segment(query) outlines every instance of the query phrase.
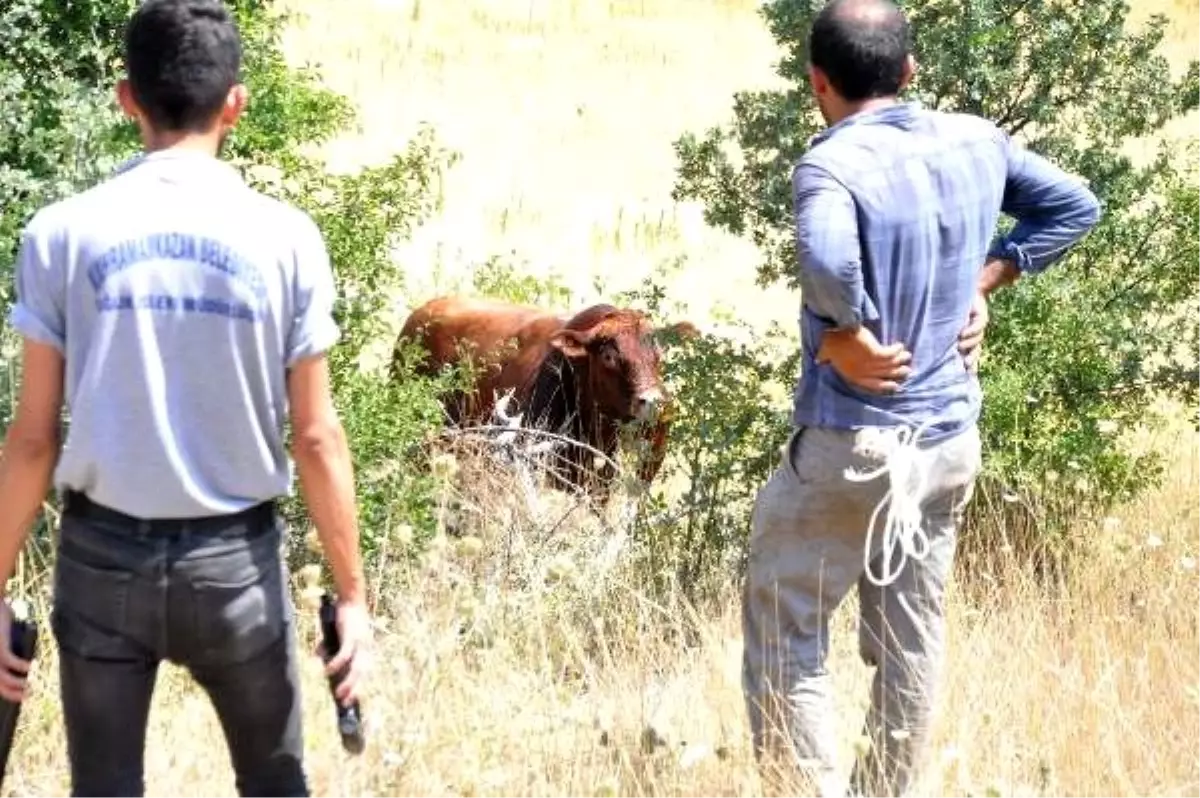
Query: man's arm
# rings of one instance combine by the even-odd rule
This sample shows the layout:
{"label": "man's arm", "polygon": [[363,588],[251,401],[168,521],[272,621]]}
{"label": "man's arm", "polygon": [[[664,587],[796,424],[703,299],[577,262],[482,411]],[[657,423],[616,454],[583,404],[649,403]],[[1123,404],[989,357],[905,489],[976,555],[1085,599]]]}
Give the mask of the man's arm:
{"label": "man's arm", "polygon": [[1006,185],[1000,210],[1016,218],[1017,223],[1010,233],[994,241],[979,276],[976,295],[966,325],[959,335],[959,349],[971,371],[976,370],[985,328],[989,320],[988,300],[994,292],[1019,280],[1022,276],[1039,274],[1058,260],[1099,222],[1101,209],[1098,199],[1082,181],[1070,175],[1040,155],[1016,145],[1007,134],[999,131],[1007,162]]}
{"label": "man's arm", "polygon": [[1040,155],[1017,145],[1005,134],[1001,133],[1007,161],[1006,185],[1000,210],[1016,219],[1017,223],[1010,232],[993,243],[979,280],[979,290],[985,296],[1023,276],[1039,274],[1060,259],[1100,221],[1101,209],[1098,199],[1082,180],[1069,174]]}
{"label": "man's arm", "polygon": [[27,674],[31,663],[16,656],[10,647],[12,612],[6,600],[7,585],[32,525],[48,492],[60,449],[60,413],[63,378],[63,357],[55,347],[26,337],[23,352],[23,374],[16,416],[6,432],[3,451],[0,455],[0,549],[0,697],[15,702],[24,700],[27,688]]}
{"label": "man's arm", "polygon": [[801,163],[793,173],[793,193],[799,280],[803,301],[814,314],[834,325],[824,332],[817,353],[817,362],[830,364],[848,382],[869,390],[893,392],[910,373],[911,355],[900,342],[885,348],[862,323],[869,320],[865,311],[869,305],[863,286],[861,267],[861,245],[858,233],[857,213],[853,199],[845,187],[819,167]]}
{"label": "man's arm", "polygon": [[352,458],[344,430],[334,405],[326,352],[340,336],[333,315],[335,292],[332,269],[324,242],[316,225],[305,215],[299,235],[294,286],[294,318],[288,337],[286,359],[288,392],[292,433],[292,450],[304,501],[331,569],[337,592],[337,621],[341,650],[324,652],[329,658],[324,670],[330,675],[343,673],[335,695],[344,706],[356,701],[372,635],[366,601],[366,582],[362,564]]}
{"label": "man's arm", "polygon": [[856,330],[864,320],[864,295],[856,207],[848,190],[820,167],[802,163],[794,170],[792,181],[799,282],[803,301],[815,315],[828,321],[838,330]]}
{"label": "man's arm", "polygon": [[990,257],[985,263],[981,271],[977,287],[980,294],[985,298],[990,296],[995,291],[1001,288],[1014,283],[1019,279],[1020,273],[1014,261],[1003,258]]}
{"label": "man's arm", "polygon": [[966,324],[959,334],[958,350],[963,357],[968,371],[973,373],[977,372],[985,329],[990,319],[988,300],[993,292],[1018,280],[1021,274],[1013,261],[1002,258],[988,258],[981,271],[977,285],[977,291],[971,305]]}
{"label": "man's arm", "polygon": [[3,451],[0,455],[0,543],[0,596],[4,595],[29,531],[50,488],[52,476],[60,451],[60,414],[62,401],[64,360],[60,352],[53,346],[26,338],[23,350],[23,372],[16,416],[6,432]]}
{"label": "man's arm", "polygon": [[331,264],[319,228],[306,216],[300,219],[294,287],[294,316],[287,344],[286,361],[292,437],[292,450],[305,502],[332,570],[340,600],[350,603],[365,602],[366,594],[360,555],[352,460],[345,434],[333,402],[326,353],[337,341],[340,334],[333,316],[335,289]]}
{"label": "man's arm", "polygon": [[49,490],[53,472],[59,456],[65,358],[65,281],[61,258],[56,257],[58,233],[42,211],[31,219],[23,232],[14,270],[15,301],[9,319],[15,331],[23,337],[21,386],[15,417],[7,430],[0,460],[0,598],[4,594],[29,530]]}
{"label": "man's arm", "polygon": [[64,284],[61,260],[55,257],[55,236],[42,216],[35,216],[23,233],[14,272],[16,300],[11,310],[10,322],[23,339],[21,384],[15,417],[7,430],[0,458],[0,697],[10,701],[23,701],[27,689],[26,677],[30,663],[13,655],[10,642],[11,610],[6,600],[7,587],[31,527],[50,488],[60,449],[65,350]]}
{"label": "man's arm", "polygon": [[333,404],[327,361],[324,355],[314,355],[298,362],[289,370],[288,385],[292,424],[292,450],[305,503],[316,528],[331,569],[340,600],[350,603],[365,603],[366,591],[360,552],[352,460],[344,430]]}

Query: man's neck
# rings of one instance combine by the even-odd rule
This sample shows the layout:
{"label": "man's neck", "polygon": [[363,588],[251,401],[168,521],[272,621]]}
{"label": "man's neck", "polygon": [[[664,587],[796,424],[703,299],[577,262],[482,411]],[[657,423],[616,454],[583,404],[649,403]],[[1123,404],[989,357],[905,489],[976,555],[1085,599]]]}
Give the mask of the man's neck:
{"label": "man's neck", "polygon": [[146,153],[151,153],[169,151],[175,152],[204,154],[216,158],[220,148],[220,136],[215,132],[196,133],[190,132],[163,132],[143,130],[143,145]]}
{"label": "man's neck", "polygon": [[873,98],[855,103],[848,103],[841,107],[836,117],[830,119],[829,125],[832,126],[854,115],[898,104],[900,100],[895,96]]}

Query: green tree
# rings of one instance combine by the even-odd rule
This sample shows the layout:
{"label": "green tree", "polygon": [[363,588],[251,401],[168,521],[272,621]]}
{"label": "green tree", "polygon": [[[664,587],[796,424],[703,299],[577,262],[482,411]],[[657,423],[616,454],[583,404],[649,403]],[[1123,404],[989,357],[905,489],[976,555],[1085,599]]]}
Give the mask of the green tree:
{"label": "green tree", "polygon": [[[229,0],[242,32],[244,55],[243,79],[251,92],[247,112],[227,142],[225,153],[255,187],[309,211],[327,239],[338,290],[335,312],[343,337],[330,356],[336,400],[347,427],[358,472],[359,503],[368,555],[391,530],[394,516],[432,531],[435,484],[420,467],[389,468],[396,459],[420,453],[427,434],[440,422],[437,398],[441,383],[401,373],[399,382],[388,382],[381,368],[370,369],[370,349],[385,331],[383,311],[404,277],[391,258],[392,248],[438,207],[440,175],[453,161],[427,129],[386,162],[346,175],[329,173],[313,150],[348,129],[356,117],[350,101],[322,86],[317,70],[288,66],[280,44],[287,18],[269,0]],[[12,301],[12,267],[20,231],[39,207],[97,182],[140,148],[136,128],[118,113],[113,87],[120,74],[121,31],[135,0],[10,0],[0,5],[0,173],[0,312],[6,317]],[[12,331],[6,324],[4,336],[0,422],[7,426],[19,371]],[[300,507],[293,503],[288,514],[300,521]]]}
{"label": "green tree", "polygon": [[[1067,516],[1095,515],[1153,483],[1162,469],[1158,455],[1134,455],[1115,433],[1143,419],[1155,398],[1167,393],[1195,405],[1197,324],[1197,195],[1193,149],[1163,142],[1148,165],[1130,159],[1128,143],[1155,138],[1167,123],[1197,108],[1200,77],[1196,60],[1176,79],[1159,50],[1167,20],[1157,15],[1138,31],[1128,25],[1129,6],[1121,0],[967,0],[906,0],[901,3],[914,28],[918,73],[905,98],[935,109],[976,113],[992,120],[1029,147],[1086,178],[1104,205],[1104,219],[1091,236],[1051,272],[1003,291],[995,300],[981,375],[986,393],[983,421],[987,469],[975,511],[1002,505],[1009,521],[1020,512],[1044,533],[1061,531]],[[807,84],[807,32],[822,3],[811,0],[773,0],[762,8],[764,18],[784,54],[776,69],[789,85],[783,90],[736,93],[732,124],[681,137],[675,144],[680,163],[674,198],[701,201],[709,224],[752,240],[764,254],[757,271],[760,283],[797,287],[790,193],[791,168],[822,124]],[[1058,538],[1043,533],[1039,543]]]}

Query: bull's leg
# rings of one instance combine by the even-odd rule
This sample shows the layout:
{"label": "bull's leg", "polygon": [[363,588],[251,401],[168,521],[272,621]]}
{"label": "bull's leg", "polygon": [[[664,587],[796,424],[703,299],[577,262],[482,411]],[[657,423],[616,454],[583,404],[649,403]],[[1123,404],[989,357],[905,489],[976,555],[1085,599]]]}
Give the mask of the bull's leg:
{"label": "bull's leg", "polygon": [[466,405],[466,395],[461,391],[454,391],[445,395],[442,402],[443,410],[449,424],[453,426],[460,426],[465,413]]}
{"label": "bull's leg", "polygon": [[548,470],[555,488],[582,496],[597,509],[603,509],[610,499],[616,472],[609,462],[600,462],[593,451],[572,446],[572,450]]}
{"label": "bull's leg", "polygon": [[614,424],[601,425],[599,439],[594,445],[604,454],[604,458],[595,458],[589,455],[590,467],[587,471],[591,479],[589,491],[598,508],[606,507],[612,495],[614,484],[618,476],[618,469],[616,463],[621,451],[621,432],[619,427]]}
{"label": "bull's leg", "polygon": [[602,509],[606,507],[612,495],[613,486],[616,478],[616,469],[608,462],[603,462],[593,469],[589,469],[588,492],[597,507]]}
{"label": "bull's leg", "polygon": [[645,457],[641,459],[638,474],[643,486],[647,490],[656,478],[665,460],[669,428],[669,424],[665,422],[659,422],[642,435],[642,439],[649,442],[648,450]]}
{"label": "bull's leg", "polygon": [[548,487],[552,489],[570,493],[582,491],[585,487],[581,479],[580,451],[575,446],[568,446],[554,453],[548,458],[543,467]]}

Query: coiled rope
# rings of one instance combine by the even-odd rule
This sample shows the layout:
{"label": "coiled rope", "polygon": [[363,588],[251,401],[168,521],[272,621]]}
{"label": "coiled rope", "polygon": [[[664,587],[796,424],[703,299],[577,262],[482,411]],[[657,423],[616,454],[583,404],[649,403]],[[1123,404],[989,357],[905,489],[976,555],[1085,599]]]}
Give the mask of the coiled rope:
{"label": "coiled rope", "polygon": [[[890,487],[872,512],[863,553],[864,570],[867,578],[877,587],[886,587],[895,581],[909,559],[920,560],[928,555],[930,547],[929,538],[922,526],[921,506],[924,500],[928,481],[928,470],[921,462],[919,444],[923,436],[936,419],[931,418],[915,428],[908,424],[894,429],[876,430],[878,437],[895,440],[890,446],[877,448],[868,443],[860,444],[864,449],[871,448],[884,459],[884,464],[875,470],[860,473],[848,467],[843,474],[848,481],[867,482],[887,474]],[[882,531],[882,574],[878,576],[872,571],[871,563],[879,518],[886,506],[887,512]],[[900,555],[899,562],[892,566],[898,549]]]}

